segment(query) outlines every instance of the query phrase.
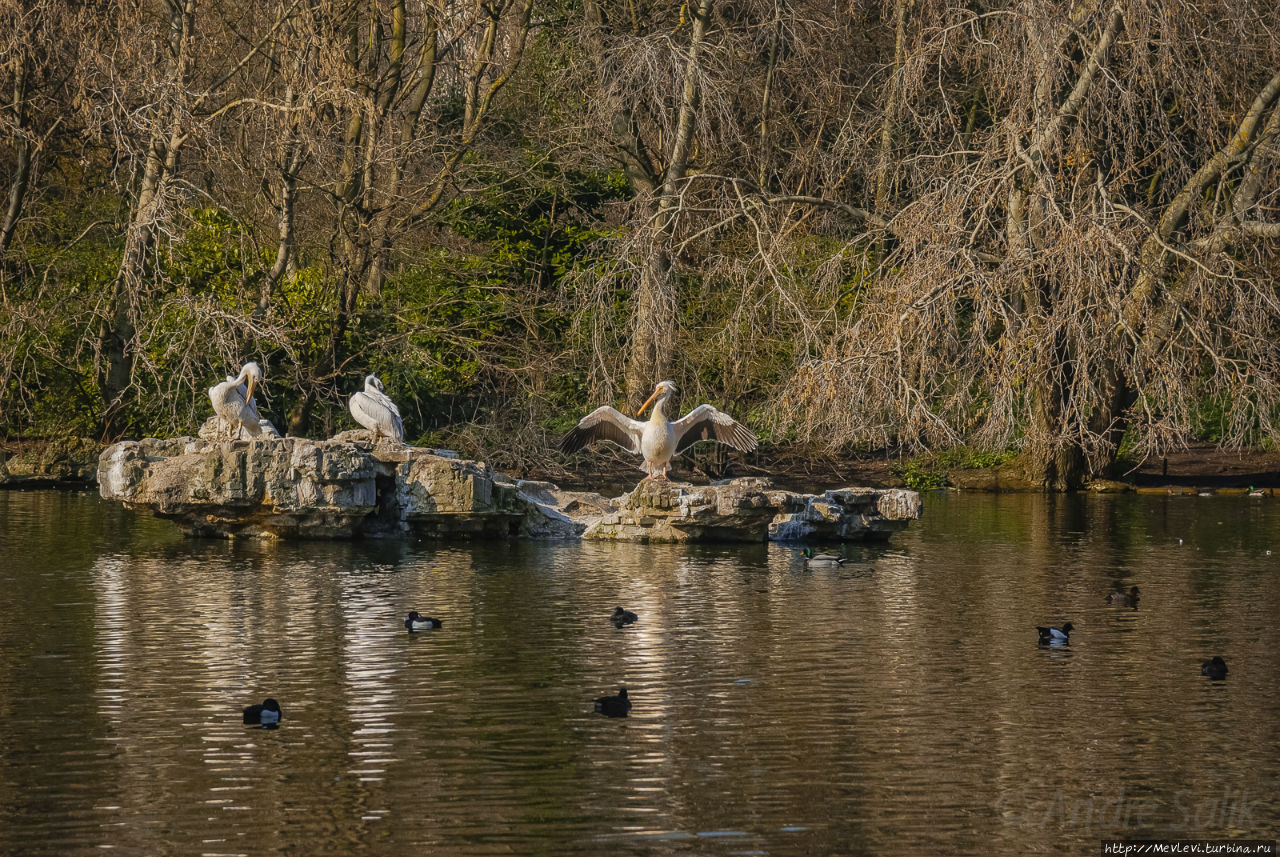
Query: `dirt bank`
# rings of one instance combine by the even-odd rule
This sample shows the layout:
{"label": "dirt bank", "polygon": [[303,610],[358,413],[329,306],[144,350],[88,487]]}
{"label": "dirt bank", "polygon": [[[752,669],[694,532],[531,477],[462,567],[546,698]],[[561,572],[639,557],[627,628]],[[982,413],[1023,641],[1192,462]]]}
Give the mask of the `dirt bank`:
{"label": "dirt bank", "polygon": [[[766,476],[782,489],[810,492],[850,486],[903,487],[903,479],[894,472],[894,465],[908,460],[893,453],[854,457],[838,457],[778,450],[770,455],[738,460],[706,453],[679,458],[670,474],[673,479],[701,483],[738,476]],[[1159,488],[1238,491],[1252,488],[1280,493],[1280,453],[1259,449],[1242,451],[1221,450],[1209,444],[1192,444],[1163,458],[1151,458],[1123,468],[1113,490],[1151,490]],[[81,489],[95,485],[97,456],[102,446],[89,439],[0,441],[0,488],[64,487]],[[599,491],[611,495],[632,489],[643,475],[636,457],[605,447],[596,447],[578,466],[566,469],[555,464],[509,475],[553,482],[567,489]]]}

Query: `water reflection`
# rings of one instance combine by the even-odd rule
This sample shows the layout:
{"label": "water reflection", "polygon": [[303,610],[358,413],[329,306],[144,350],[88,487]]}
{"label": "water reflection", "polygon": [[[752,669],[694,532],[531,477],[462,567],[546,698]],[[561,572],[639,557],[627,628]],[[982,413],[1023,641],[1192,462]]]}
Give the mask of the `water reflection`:
{"label": "water reflection", "polygon": [[[886,546],[846,546],[844,567],[807,567],[794,549],[571,544],[282,544],[184,541],[159,522],[132,517],[87,495],[0,494],[0,614],[21,619],[0,624],[0,705],[7,727],[0,759],[0,853],[75,855],[108,848],[137,854],[362,852],[431,846],[450,854],[739,854],[1092,852],[1100,838],[1270,836],[1280,815],[1272,796],[1280,760],[1280,659],[1270,641],[1280,593],[1272,557],[1279,507],[1242,498],[930,496],[925,520]],[[269,695],[280,700],[286,718],[278,731],[244,726],[240,709]],[[626,686],[634,706],[626,719],[596,715],[592,700]],[[408,634],[402,623],[411,608],[445,620],[441,631]],[[1036,626],[1074,624],[1069,646],[1039,646]],[[1107,605],[1108,593],[1140,585],[1140,610]],[[1231,665],[1223,682],[1200,675],[1200,663],[1218,653]],[[640,617],[619,629],[609,619],[618,604]]]}

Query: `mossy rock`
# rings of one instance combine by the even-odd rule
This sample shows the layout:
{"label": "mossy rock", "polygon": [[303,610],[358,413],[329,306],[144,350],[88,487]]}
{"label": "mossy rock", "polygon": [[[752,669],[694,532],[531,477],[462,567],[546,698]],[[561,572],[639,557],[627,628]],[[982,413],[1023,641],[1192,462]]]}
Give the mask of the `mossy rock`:
{"label": "mossy rock", "polygon": [[16,486],[31,486],[60,485],[81,486],[95,484],[101,445],[90,438],[65,437],[27,446],[0,464],[0,483]]}
{"label": "mossy rock", "polygon": [[1125,493],[1134,490],[1134,486],[1132,484],[1117,480],[1105,479],[1097,479],[1088,483],[1087,487],[1089,491],[1096,493],[1104,493],[1108,494],[1121,493]]}

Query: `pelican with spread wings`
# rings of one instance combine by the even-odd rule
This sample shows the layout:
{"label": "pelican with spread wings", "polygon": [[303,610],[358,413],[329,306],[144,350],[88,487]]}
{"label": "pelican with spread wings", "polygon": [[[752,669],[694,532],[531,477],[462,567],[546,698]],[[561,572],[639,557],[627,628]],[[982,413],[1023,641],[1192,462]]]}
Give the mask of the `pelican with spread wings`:
{"label": "pelican with spread wings", "polygon": [[239,374],[209,388],[208,393],[215,412],[234,432],[234,438],[239,439],[246,434],[251,437],[261,437],[264,433],[263,422],[257,409],[253,395],[256,386],[262,384],[263,374],[258,364],[252,361],[243,365]]}
{"label": "pelican with spread wings", "polygon": [[672,457],[698,441],[706,440],[722,442],[742,452],[749,452],[757,448],[757,439],[751,431],[728,415],[708,404],[699,405],[682,418],[671,423],[665,415],[665,407],[678,388],[670,381],[662,381],[657,384],[654,394],[638,409],[637,416],[641,416],[649,405],[654,404],[648,421],[633,420],[610,406],[602,406],[586,416],[562,440],[560,447],[566,453],[574,452],[596,441],[606,440],[614,442],[628,451],[643,456],[642,469],[646,470],[650,479],[657,474],[665,478]]}
{"label": "pelican with spread wings", "polygon": [[373,374],[366,376],[364,390],[355,392],[349,399],[349,408],[356,421],[373,433],[375,442],[384,435],[399,443],[404,443],[404,433],[401,415],[396,405],[385,393],[383,383]]}

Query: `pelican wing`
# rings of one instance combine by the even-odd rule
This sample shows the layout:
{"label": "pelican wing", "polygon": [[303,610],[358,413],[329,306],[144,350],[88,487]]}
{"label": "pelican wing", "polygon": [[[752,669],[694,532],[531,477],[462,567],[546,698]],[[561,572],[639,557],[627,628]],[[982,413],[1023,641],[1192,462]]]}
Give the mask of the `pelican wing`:
{"label": "pelican wing", "polygon": [[[273,425],[262,419],[256,404],[256,398],[251,398],[241,407],[241,418],[245,432],[252,436],[257,436],[267,433],[262,424],[271,425],[271,431],[278,435]],[[247,388],[243,385],[238,388],[242,399],[247,392]]]}
{"label": "pelican wing", "polygon": [[610,406],[602,406],[582,419],[577,426],[568,433],[561,442],[560,448],[563,452],[570,453],[577,451],[594,442],[605,440],[614,442],[633,454],[640,454],[640,442],[645,423],[630,418]]}
{"label": "pelican wing", "polygon": [[384,393],[380,392],[375,396],[394,418],[400,419],[401,415],[397,407],[391,398]]}
{"label": "pelican wing", "polygon": [[377,397],[361,390],[350,397],[349,408],[356,421],[366,428],[389,436],[397,440],[403,441],[403,431],[402,420],[397,409],[386,396]]}
{"label": "pelican wing", "polygon": [[682,418],[672,423],[672,427],[677,439],[677,453],[700,441],[706,440],[717,441],[744,452],[750,452],[757,447],[757,439],[751,431],[728,415],[708,404],[701,404]]}
{"label": "pelican wing", "polygon": [[388,421],[391,428],[387,433],[391,435],[395,440],[403,442],[404,437],[403,420],[398,408],[389,396],[384,393],[380,392],[377,395],[378,402],[386,409],[388,416]]}

